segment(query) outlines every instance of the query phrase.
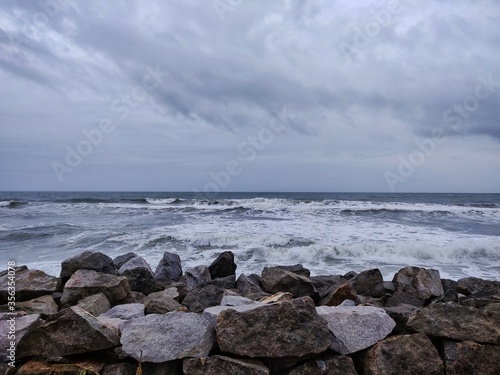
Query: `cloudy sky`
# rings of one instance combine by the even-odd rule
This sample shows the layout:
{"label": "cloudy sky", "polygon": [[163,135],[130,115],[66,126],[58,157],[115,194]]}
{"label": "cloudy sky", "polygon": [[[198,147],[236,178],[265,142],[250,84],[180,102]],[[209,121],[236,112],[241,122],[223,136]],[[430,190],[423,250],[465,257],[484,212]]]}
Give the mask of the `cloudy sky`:
{"label": "cloudy sky", "polygon": [[0,190],[308,191],[500,192],[500,2],[494,0],[472,1],[318,1],[292,0],[272,1],[238,0],[159,1],[43,0],[37,1],[1,0],[0,11]]}

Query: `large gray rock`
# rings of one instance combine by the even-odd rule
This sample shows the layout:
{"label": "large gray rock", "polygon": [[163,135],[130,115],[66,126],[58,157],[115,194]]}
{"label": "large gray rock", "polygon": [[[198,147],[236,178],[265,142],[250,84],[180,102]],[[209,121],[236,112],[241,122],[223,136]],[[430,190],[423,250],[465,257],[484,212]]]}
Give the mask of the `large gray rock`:
{"label": "large gray rock", "polygon": [[121,340],[123,351],[135,359],[140,360],[142,351],[142,361],[158,363],[189,357],[207,357],[214,343],[214,330],[212,326],[205,318],[200,315],[192,313],[173,312],[160,315],[153,314],[127,321],[122,327],[122,333]]}
{"label": "large gray rock", "polygon": [[191,375],[223,375],[227,374],[256,375],[269,375],[269,370],[261,361],[255,360],[243,360],[222,356],[217,355],[206,358],[186,358],[183,362],[183,373]]}
{"label": "large gray rock", "polygon": [[230,309],[240,312],[249,311],[265,305],[265,304],[259,302],[253,301],[255,303],[251,304],[232,305],[215,306],[207,308],[203,311],[203,315],[212,325],[215,329],[217,326],[217,322],[219,314],[223,311]]}
{"label": "large gray rock", "polygon": [[447,338],[457,340],[471,340],[480,343],[493,344],[500,345],[500,320],[497,316],[473,307],[464,306],[451,302],[435,304],[416,310],[409,318],[407,324],[410,328],[417,332],[421,332],[427,335]]}
{"label": "large gray rock", "polygon": [[43,316],[46,316],[54,314],[58,312],[58,306],[55,302],[54,298],[50,295],[46,295],[28,301],[16,303],[16,309],[26,312],[28,314],[39,314]]}
{"label": "large gray rock", "polygon": [[458,280],[457,291],[460,293],[467,295],[483,291],[490,290],[500,291],[500,281],[488,280],[484,280],[479,278],[473,277],[462,278],[462,279]]}
{"label": "large gray rock", "polygon": [[98,293],[82,299],[82,300],[78,301],[77,306],[91,314],[96,317],[108,311],[111,307],[110,303],[106,296],[102,293]]}
{"label": "large gray rock", "polygon": [[71,258],[64,260],[61,265],[61,271],[60,276],[65,282],[74,273],[78,270],[84,269],[114,275],[118,274],[116,267],[110,257],[100,252],[85,251]]}
{"label": "large gray rock", "polygon": [[115,276],[113,275],[101,273],[91,270],[78,270],[73,274],[64,287],[61,303],[64,306],[68,306],[73,304],[86,297],[96,294],[102,293],[107,297],[111,304],[114,304],[126,297],[130,291],[128,282],[126,277]]}
{"label": "large gray rock", "polygon": [[487,345],[483,345],[470,341],[457,342],[451,341],[444,341],[444,362],[447,375],[475,374],[488,375],[498,375],[500,372],[500,346]]}
{"label": "large gray rock", "polygon": [[[55,292],[61,291],[61,279],[51,276],[40,270],[30,270],[25,266],[16,267],[15,276],[16,302],[26,301],[45,295],[51,294]],[[9,275],[7,270],[0,272],[0,304],[6,304],[8,300]]]}
{"label": "large gray rock", "polygon": [[179,255],[167,252],[165,252],[156,269],[154,277],[158,280],[167,282],[176,281],[182,276],[182,270],[181,261]]}
{"label": "large gray rock", "polygon": [[217,340],[222,351],[248,357],[268,357],[272,358],[287,357],[298,357],[306,355],[320,353],[326,350],[331,344],[333,337],[325,321],[316,313],[314,303],[311,298],[305,297],[289,301],[268,305],[248,311],[240,312],[230,309],[220,312],[217,322]]}
{"label": "large gray rock", "polygon": [[123,264],[136,257],[138,257],[138,255],[132,252],[131,252],[124,254],[116,257],[116,258],[113,259],[113,262],[117,270],[119,270]]}
{"label": "large gray rock", "polygon": [[377,298],[382,296],[385,294],[385,290],[383,278],[381,273],[379,269],[372,269],[361,272],[349,281],[359,295],[374,297]]}
{"label": "large gray rock", "polygon": [[441,297],[444,293],[439,271],[434,269],[428,269],[416,267],[406,267],[399,270],[395,275],[393,279],[397,289],[413,295],[420,300],[425,301],[433,297]]}
{"label": "large gray rock", "polygon": [[288,292],[292,294],[295,298],[308,296],[315,300],[319,300],[319,295],[314,287],[313,283],[306,277],[275,267],[270,268],[265,266],[262,273],[262,280],[263,290],[268,293]]}
{"label": "large gray rock", "polygon": [[[15,340],[16,348],[21,339],[42,323],[42,321],[39,314],[33,314],[22,316],[14,316],[6,314],[0,322],[0,332],[2,333],[0,336],[0,362],[11,362],[12,360],[10,351],[11,347],[10,342]],[[16,357],[16,353],[14,353],[14,358]]]}
{"label": "large gray rock", "polygon": [[329,375],[327,374],[357,375],[357,373],[352,359],[347,356],[331,356],[329,357],[313,359],[294,369],[286,375]]}
{"label": "large gray rock", "polygon": [[218,256],[212,263],[208,268],[211,275],[213,279],[226,277],[228,276],[235,275],[235,273],[237,266],[234,261],[234,254],[230,251],[225,251]]}
{"label": "large gray rock", "polygon": [[130,289],[131,290],[140,292],[146,295],[159,290],[153,275],[153,273],[149,265],[144,258],[137,256],[130,259],[119,268],[119,275],[127,277]]}
{"label": "large gray rock", "polygon": [[246,297],[253,296],[258,296],[259,298],[269,295],[263,291],[261,285],[261,279],[258,275],[254,274],[249,275],[241,274],[236,281],[236,288],[242,295]]}
{"label": "large gray rock", "polygon": [[185,298],[183,299],[182,304],[188,308],[190,312],[195,312],[200,313],[207,308],[213,306],[219,305],[221,301],[224,294],[224,290],[211,285],[206,285],[204,286],[199,286],[187,294]]}
{"label": "large gray rock", "polygon": [[62,310],[58,313],[48,318],[47,322],[35,328],[23,337],[19,343],[17,353],[19,358],[24,358],[32,356],[41,356],[45,358],[56,357],[61,357],[70,355],[91,352],[111,348],[119,344],[119,338],[110,329],[106,327],[90,314],[76,306]]}
{"label": "large gray rock", "polygon": [[411,335],[404,335],[392,336],[377,344],[373,348],[369,349],[363,361],[364,375],[382,375],[405,374],[440,375],[444,375],[444,369],[443,362],[440,357],[437,350],[429,339],[424,334],[415,334]]}
{"label": "large gray rock", "polygon": [[383,309],[370,306],[341,306],[336,307],[322,306],[316,308],[319,315],[326,320],[328,327],[335,337],[330,348],[341,354],[350,354],[369,347],[380,341],[390,334],[392,330],[396,325],[394,321]]}
{"label": "large gray rock", "polygon": [[129,304],[124,304],[118,305],[112,308],[104,313],[100,315],[100,317],[113,318],[117,318],[127,320],[143,317],[145,308],[143,304],[139,303],[133,303]]}
{"label": "large gray rock", "polygon": [[168,292],[161,291],[149,295],[144,302],[145,310],[145,314],[163,314],[174,311],[179,311],[183,309],[187,312],[187,308],[182,305],[177,301],[169,296],[172,293]]}
{"label": "large gray rock", "polygon": [[184,280],[189,291],[200,285],[203,285],[207,283],[212,280],[208,267],[203,265],[200,265],[195,267],[187,269],[185,271]]}

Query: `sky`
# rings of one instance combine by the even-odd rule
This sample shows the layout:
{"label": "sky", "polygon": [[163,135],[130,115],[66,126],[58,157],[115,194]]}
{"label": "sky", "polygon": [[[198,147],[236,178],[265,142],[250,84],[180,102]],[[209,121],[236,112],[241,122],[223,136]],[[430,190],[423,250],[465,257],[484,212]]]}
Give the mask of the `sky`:
{"label": "sky", "polygon": [[199,192],[244,191],[373,192],[500,192],[500,2],[493,0],[396,1],[211,0],[185,1],[143,0],[112,1],[41,0],[37,1],[0,0],[0,190],[101,191],[192,191]]}

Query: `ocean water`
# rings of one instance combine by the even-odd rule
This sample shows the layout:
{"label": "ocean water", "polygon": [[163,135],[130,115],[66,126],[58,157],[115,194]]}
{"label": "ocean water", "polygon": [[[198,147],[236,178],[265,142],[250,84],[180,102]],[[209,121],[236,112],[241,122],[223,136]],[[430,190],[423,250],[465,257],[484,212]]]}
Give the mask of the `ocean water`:
{"label": "ocean water", "polygon": [[390,279],[402,266],[413,265],[439,269],[442,277],[454,279],[471,276],[500,280],[500,194],[378,194],[356,193],[225,193],[211,199],[198,198],[194,193],[108,192],[0,192],[0,265],[11,261],[55,275],[59,274],[61,261],[87,249],[103,252],[113,257],[132,251],[144,257],[154,270],[164,251],[179,253],[185,268],[210,263],[221,251],[230,250],[236,254],[237,273],[260,273],[264,266],[301,263],[316,275],[344,273],[379,267],[386,279]]}

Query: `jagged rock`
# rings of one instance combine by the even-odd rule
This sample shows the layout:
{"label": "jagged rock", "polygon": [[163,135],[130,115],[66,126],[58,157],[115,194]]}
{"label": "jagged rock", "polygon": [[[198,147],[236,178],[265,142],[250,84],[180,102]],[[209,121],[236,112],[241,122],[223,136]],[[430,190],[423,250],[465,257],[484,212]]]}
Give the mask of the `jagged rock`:
{"label": "jagged rock", "polygon": [[444,369],[443,362],[440,357],[437,350],[429,339],[424,334],[415,334],[411,335],[400,335],[390,337],[375,345],[373,348],[369,349],[363,361],[364,374],[367,375],[419,374],[432,375],[444,375]]}
{"label": "jagged rock", "polygon": [[336,306],[340,305],[343,301],[347,299],[355,301],[357,296],[357,292],[349,282],[345,281],[341,281],[322,293],[324,294],[319,303],[319,305],[324,306]]}
{"label": "jagged rock", "polygon": [[77,306],[91,314],[96,317],[104,313],[109,310],[111,306],[109,301],[105,295],[101,293],[95,294],[87,297],[79,301],[76,306]]}
{"label": "jagged rock", "polygon": [[373,269],[369,270],[363,271],[351,279],[349,281],[354,288],[358,294],[375,298],[382,297],[385,293],[384,283],[382,275],[379,269]]}
{"label": "jagged rock", "polygon": [[265,304],[276,303],[280,302],[293,300],[293,296],[291,293],[285,292],[280,292],[261,299],[260,298],[259,302]]}
{"label": "jagged rock", "polygon": [[232,306],[251,305],[261,305],[261,304],[253,300],[240,296],[228,295],[224,295],[221,301],[220,305],[223,306]]}
{"label": "jagged rock", "polygon": [[470,341],[457,342],[449,341],[444,341],[444,362],[447,375],[475,374],[488,375],[498,375],[500,371],[500,347],[491,345],[483,345]]}
{"label": "jagged rock", "polygon": [[[79,361],[75,363],[48,363],[38,359],[33,359],[22,366],[16,374],[19,375],[36,375],[59,374],[69,375],[94,374],[101,374],[105,364],[97,360],[93,360]],[[116,373],[115,375],[120,375],[120,373]]]}
{"label": "jagged rock", "polygon": [[207,266],[200,265],[195,267],[185,270],[185,277],[184,275],[186,285],[189,291],[200,285],[203,285],[211,281],[211,275]]}
{"label": "jagged rock", "polygon": [[62,306],[69,306],[84,298],[94,294],[102,293],[107,297],[111,304],[114,304],[119,301],[124,299],[130,291],[127,278],[84,269],[76,271],[67,282],[64,288],[61,300]]}
{"label": "jagged rock", "polygon": [[102,375],[136,375],[137,368],[138,366],[137,364],[127,363],[117,363],[113,364],[110,364],[105,366],[103,370]]}
{"label": "jagged rock", "polygon": [[386,304],[387,307],[393,307],[398,306],[403,304],[412,305],[418,307],[422,307],[423,305],[423,301],[419,299],[414,295],[410,293],[404,292],[401,290],[397,290],[392,296],[387,299]]}
{"label": "jagged rock", "polygon": [[316,313],[313,299],[305,297],[289,301],[267,305],[248,311],[240,312],[230,309],[220,312],[217,322],[217,340],[222,351],[248,357],[268,357],[272,358],[287,357],[299,357],[310,354],[324,352],[330,345],[333,338],[328,329],[326,322]]}
{"label": "jagged rock", "polygon": [[121,266],[118,272],[122,276],[128,277],[127,278],[129,285],[131,291],[135,291],[140,292],[146,295],[159,290],[153,275],[153,273],[148,263],[141,256],[137,256],[130,259]]}
{"label": "jagged rock", "polygon": [[46,295],[28,301],[16,303],[16,309],[21,310],[29,314],[39,314],[43,316],[47,316],[58,312],[58,306],[51,295]]}
{"label": "jagged rock", "polygon": [[210,285],[197,287],[187,294],[185,298],[183,299],[182,304],[188,308],[192,312],[196,312],[200,313],[207,308],[210,307],[219,305],[221,301],[224,294],[224,290]]}
{"label": "jagged rock", "polygon": [[143,304],[139,303],[134,303],[130,304],[126,304],[118,305],[112,308],[106,312],[100,315],[100,317],[113,318],[117,318],[127,320],[129,320],[144,316],[144,312],[145,308]]}
{"label": "jagged rock", "polygon": [[119,301],[121,304],[138,303],[144,303],[144,300],[145,302],[147,296],[140,292],[134,291],[130,291],[124,299]]}
{"label": "jagged rock", "polygon": [[181,261],[179,255],[167,252],[165,252],[156,269],[154,274],[155,279],[169,282],[173,281],[177,281],[182,275],[182,270]]}
{"label": "jagged rock", "polygon": [[243,296],[247,297],[251,295],[260,295],[259,299],[268,295],[268,294],[263,291],[261,287],[261,278],[257,275],[253,274],[249,275],[241,274],[238,278],[236,282],[236,288]]}
{"label": "jagged rock", "polygon": [[122,333],[121,340],[123,351],[133,358],[139,361],[142,351],[142,361],[158,363],[170,361],[187,357],[207,357],[214,343],[214,330],[211,324],[202,316],[194,313],[173,312],[161,315],[153,314],[127,321],[122,327]]}
{"label": "jagged rock", "polygon": [[310,276],[310,270],[306,268],[301,264],[295,264],[297,265],[285,266],[277,266],[275,267],[284,270],[309,278]]}
{"label": "jagged rock", "polygon": [[144,304],[146,314],[163,314],[174,311],[178,311],[184,309],[187,311],[186,307],[185,307],[175,300],[169,297],[164,294],[159,294],[163,292],[154,293],[147,298]]}
{"label": "jagged rock", "polygon": [[118,274],[116,267],[112,259],[108,256],[100,252],[85,251],[69,259],[64,260],[61,265],[61,271],[60,276],[64,283],[68,279],[78,270],[91,270],[102,273],[114,275]]}
{"label": "jagged rock", "polygon": [[223,375],[227,374],[256,375],[269,375],[269,370],[261,361],[255,360],[243,360],[217,355],[206,358],[186,358],[183,362],[183,368],[184,374],[197,375]]}
{"label": "jagged rock", "polygon": [[397,289],[413,295],[424,302],[433,297],[443,296],[444,292],[439,273],[439,271],[434,269],[427,269],[416,267],[406,267],[399,270],[394,277],[393,281],[396,285]]}
{"label": "jagged rock", "polygon": [[386,306],[383,298],[376,298],[368,296],[358,295],[356,298],[356,305],[365,306],[372,306],[381,308]]}
{"label": "jagged rock", "polygon": [[265,305],[259,302],[251,301],[254,303],[250,304],[228,305],[215,306],[207,308],[203,311],[203,315],[212,325],[215,329],[217,326],[217,321],[219,314],[223,311],[230,309],[241,312],[252,310]]}
{"label": "jagged rock", "polygon": [[345,356],[329,356],[329,357],[313,359],[294,369],[286,375],[329,375],[327,374],[357,375],[357,374],[352,358]]}
{"label": "jagged rock", "polygon": [[481,291],[472,293],[464,297],[459,298],[458,301],[459,304],[478,308],[483,308],[490,304],[496,303],[500,303],[500,290],[488,289]]}
{"label": "jagged rock", "polygon": [[[11,346],[11,341],[16,341],[16,348],[23,337],[28,334],[34,329],[42,323],[42,321],[39,314],[33,314],[22,316],[17,316],[6,314],[0,322],[0,332],[2,333],[0,337],[0,362],[12,362],[10,350]],[[15,359],[19,352],[18,352],[13,354]]]}
{"label": "jagged rock", "polygon": [[483,291],[489,290],[493,290],[500,291],[500,281],[486,280],[474,277],[463,278],[458,280],[457,288],[456,288],[458,292],[467,295]]}
{"label": "jagged rock", "polygon": [[22,338],[19,343],[17,354],[19,358],[24,358],[32,356],[41,356],[45,358],[58,357],[95,351],[111,348],[119,344],[119,339],[110,329],[106,327],[90,314],[76,306],[61,310],[56,314],[50,316],[47,322],[33,329]]}
{"label": "jagged rock", "polygon": [[439,297],[436,297],[430,300],[429,304],[452,302],[453,302],[457,303],[459,299],[458,294],[455,290],[449,289],[445,292],[445,294]]}
{"label": "jagged rock", "polygon": [[457,340],[472,340],[479,343],[487,343],[500,345],[500,319],[480,309],[464,306],[450,302],[436,304],[416,310],[410,317],[407,324],[410,328],[417,332],[421,332],[427,335],[447,338]]}
{"label": "jagged rock", "polygon": [[384,307],[384,309],[389,316],[396,322],[396,326],[393,330],[393,333],[400,334],[404,334],[409,333],[408,330],[407,323],[409,318],[417,308],[416,306],[404,304],[400,304],[402,305],[391,307]]}
{"label": "jagged rock", "polygon": [[234,261],[234,254],[230,251],[225,251],[218,256],[212,263],[208,268],[211,275],[212,279],[220,278],[230,276],[235,274],[237,266]]}
{"label": "jagged rock", "polygon": [[448,279],[441,279],[441,281],[444,292],[445,293],[450,290],[457,291],[458,282],[454,280]]}
{"label": "jagged rock", "polygon": [[381,308],[369,306],[355,306],[351,307],[345,306],[332,307],[326,306],[321,306],[316,308],[319,315],[326,320],[329,330],[334,334],[335,338],[332,342],[331,349],[342,354],[350,354],[366,348],[376,343],[389,335],[396,324],[392,318]]}
{"label": "jagged rock", "polygon": [[116,257],[116,258],[113,259],[113,262],[117,270],[118,270],[126,263],[130,260],[136,257],[138,257],[138,255],[132,252],[131,252],[124,254]]}
{"label": "jagged rock", "polygon": [[126,320],[125,319],[117,318],[111,318],[103,316],[99,316],[98,318],[97,316],[97,320],[112,331],[118,336],[121,336],[121,327]]}
{"label": "jagged rock", "polygon": [[274,267],[270,268],[265,266],[262,273],[262,280],[263,290],[268,293],[288,292],[292,294],[295,298],[308,296],[318,301],[319,295],[311,281],[307,278],[279,268]]}
{"label": "jagged rock", "polygon": [[235,275],[231,275],[226,277],[221,278],[217,278],[208,282],[207,281],[207,285],[212,285],[222,289],[234,289],[236,285],[236,277]]}
{"label": "jagged rock", "polygon": [[[30,270],[25,266],[20,267],[16,267],[15,276],[16,302],[26,301],[56,292],[61,291],[61,279],[51,276],[40,270]],[[9,278],[8,271],[6,270],[0,272],[0,304],[7,304],[8,300],[8,286]]]}
{"label": "jagged rock", "polygon": [[324,276],[313,276],[309,277],[314,286],[320,293],[321,295],[321,291],[330,289],[332,287],[337,284],[341,284],[349,280],[340,275],[332,275],[326,276],[322,275]]}

